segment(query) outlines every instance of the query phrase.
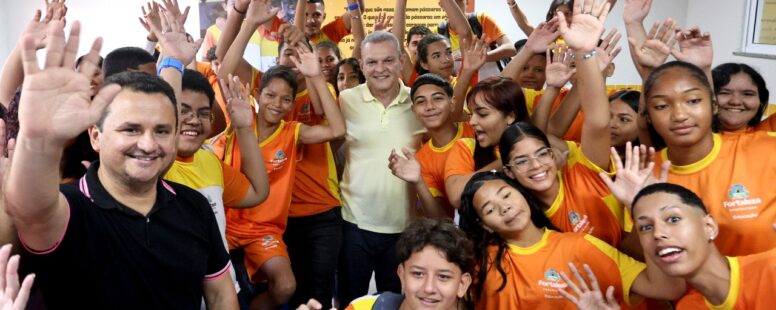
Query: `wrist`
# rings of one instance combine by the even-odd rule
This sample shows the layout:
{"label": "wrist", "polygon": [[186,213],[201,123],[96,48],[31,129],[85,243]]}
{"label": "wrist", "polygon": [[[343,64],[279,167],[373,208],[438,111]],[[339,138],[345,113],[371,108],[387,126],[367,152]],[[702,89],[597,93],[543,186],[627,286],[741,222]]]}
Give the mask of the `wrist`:
{"label": "wrist", "polygon": [[242,9],[238,8],[236,3],[233,3],[232,7],[235,12],[241,15],[246,15],[248,7],[243,8]]}
{"label": "wrist", "polygon": [[157,75],[161,77],[161,74],[164,69],[174,69],[179,72],[182,76],[184,72],[184,66],[182,62],[178,59],[173,57],[167,57],[166,55],[160,63],[157,70]]}
{"label": "wrist", "polygon": [[147,36],[147,41],[152,42],[158,42],[158,38],[152,33],[149,33]]}

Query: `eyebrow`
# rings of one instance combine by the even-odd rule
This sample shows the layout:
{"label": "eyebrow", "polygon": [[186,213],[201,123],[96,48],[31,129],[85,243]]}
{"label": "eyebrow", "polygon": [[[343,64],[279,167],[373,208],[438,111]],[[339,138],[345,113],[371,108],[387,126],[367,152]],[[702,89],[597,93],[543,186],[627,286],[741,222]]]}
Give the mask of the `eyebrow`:
{"label": "eyebrow", "polygon": [[[675,205],[668,205],[661,207],[659,210],[661,213],[666,211],[670,209],[679,209],[679,206]],[[648,218],[648,217],[643,215],[636,218],[638,220],[647,220]]]}

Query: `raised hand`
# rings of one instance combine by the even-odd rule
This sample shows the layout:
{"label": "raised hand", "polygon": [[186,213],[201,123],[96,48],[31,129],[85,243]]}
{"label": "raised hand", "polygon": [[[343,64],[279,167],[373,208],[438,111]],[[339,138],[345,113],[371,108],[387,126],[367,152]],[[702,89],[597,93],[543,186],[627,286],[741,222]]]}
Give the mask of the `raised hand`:
{"label": "raised hand", "polygon": [[649,12],[652,4],[652,0],[625,0],[623,16],[625,24],[632,23],[643,23],[644,18],[645,19]]}
{"label": "raised hand", "polygon": [[413,184],[418,182],[422,179],[421,172],[421,168],[419,163],[415,158],[414,153],[406,148],[402,148],[403,157],[399,156],[394,148],[389,156],[389,168],[395,176],[405,181]]}
{"label": "raised hand", "polygon": [[155,25],[151,24],[153,33],[159,38],[159,43],[161,46],[164,57],[171,57],[181,61],[184,65],[192,62],[202,42],[202,39],[192,42],[189,41],[182,23],[167,12],[161,13],[162,28],[158,29]]}
{"label": "raised hand", "polygon": [[188,5],[181,13],[177,0],[162,0],[164,7],[165,11],[168,15],[168,17],[172,17],[175,21],[181,25],[184,25],[187,19],[190,7]]}
{"label": "raised hand", "polygon": [[25,309],[27,302],[35,276],[34,273],[25,277],[20,288],[19,283],[19,279],[17,271],[19,263],[19,256],[15,255],[9,258],[11,250],[11,245],[7,244],[0,248],[0,309],[7,310],[21,310]]}
{"label": "raised hand", "polygon": [[547,48],[546,53],[546,69],[545,67],[546,82],[548,86],[559,88],[563,87],[576,72],[576,69],[572,69],[571,66],[573,59],[572,54],[567,46],[554,45]]}
{"label": "raised hand", "polygon": [[484,65],[486,61],[487,51],[487,43],[482,40],[474,38],[472,44],[468,44],[469,47],[463,51],[463,62],[462,66],[463,70],[468,70],[477,71]]}
{"label": "raised hand", "polygon": [[306,38],[303,31],[297,27],[291,24],[287,23],[282,25],[281,25],[278,32],[281,36],[282,40],[289,44],[295,45],[298,44],[306,44],[302,41],[306,40]]}
{"label": "raised hand", "polygon": [[613,195],[622,203],[629,207],[637,193],[643,188],[651,184],[659,182],[666,182],[670,163],[669,161],[664,162],[661,168],[660,179],[655,179],[653,172],[654,166],[653,158],[655,151],[652,147],[648,148],[644,145],[632,147],[629,141],[625,147],[625,162],[623,163],[618,153],[614,147],[610,148],[614,159],[616,172],[616,177],[613,181],[610,176],[605,173],[598,173],[601,178],[609,188]]}
{"label": "raised hand", "polygon": [[372,31],[384,31],[391,26],[391,22],[393,18],[393,16],[389,16],[386,12],[383,11],[377,14],[374,25],[374,30]]}
{"label": "raised hand", "polygon": [[49,3],[49,0],[45,0],[46,5],[47,17],[50,20],[60,20],[66,23],[66,14],[68,10],[67,6],[65,4],[65,0],[51,0]]}
{"label": "raised hand", "polygon": [[587,264],[582,265],[590,282],[589,288],[585,280],[581,275],[573,263],[569,263],[569,267],[572,273],[579,283],[578,285],[572,281],[563,271],[559,274],[576,296],[568,292],[563,288],[558,289],[559,293],[567,299],[576,305],[579,310],[619,310],[620,306],[614,295],[614,287],[610,285],[607,289],[605,298],[601,291],[598,281],[595,275]]}
{"label": "raised hand", "polygon": [[148,40],[154,42],[158,41],[158,38],[152,29],[162,29],[162,24],[160,10],[161,12],[161,7],[155,2],[148,2],[145,6],[141,6],[143,16],[138,18],[141,24],[146,30],[149,34],[148,35]]}
{"label": "raised hand", "polygon": [[249,128],[253,125],[254,115],[253,110],[248,101],[249,97],[246,90],[250,87],[242,84],[239,77],[229,74],[228,79],[221,79],[220,82],[226,104],[226,108],[233,125],[236,128]]}
{"label": "raised hand", "polygon": [[560,35],[558,18],[556,17],[545,23],[545,22],[540,23],[529,36],[524,47],[533,53],[540,53],[545,51],[548,45],[555,41]]}
{"label": "raised hand", "polygon": [[28,36],[23,39],[22,63],[25,75],[20,102],[18,116],[20,127],[20,136],[41,139],[47,142],[62,145],[68,140],[75,137],[97,121],[107,105],[121,89],[118,85],[109,85],[102,88],[90,101],[91,79],[98,67],[99,53],[102,43],[101,37],[95,40],[90,51],[78,71],[74,70],[80,34],[80,23],[76,21],[71,27],[69,40],[65,41],[63,21],[52,21],[49,25],[49,41],[44,69],[40,69],[36,54],[34,38]]}
{"label": "raised hand", "polygon": [[618,43],[621,37],[616,28],[613,28],[601,42],[596,49],[597,57],[599,66],[599,70],[604,71],[613,61],[621,51],[621,47],[617,47],[617,43]]}
{"label": "raised hand", "polygon": [[684,31],[677,29],[675,38],[679,44],[679,50],[672,49],[671,54],[678,60],[691,63],[703,69],[710,69],[712,64],[713,56],[713,48],[710,35],[708,32],[702,33],[699,28],[696,26]]}
{"label": "raised hand", "polygon": [[281,8],[272,7],[272,0],[251,0],[247,10],[245,19],[248,22],[255,25],[259,25],[264,23],[272,19],[279,12]]}
{"label": "raised hand", "polygon": [[297,68],[305,77],[310,78],[314,77],[321,76],[320,66],[319,61],[316,55],[309,50],[305,44],[296,44],[295,47],[297,54],[296,56],[292,55],[290,58]]}
{"label": "raised hand", "polygon": [[655,68],[663,64],[666,60],[676,42],[676,38],[672,35],[676,26],[676,22],[669,18],[661,24],[659,21],[654,23],[647,36],[647,40],[643,42],[638,42],[633,38],[629,38],[628,41],[633,52],[634,61],[639,65],[645,68]]}
{"label": "raised hand", "polygon": [[610,5],[609,1],[595,0],[585,0],[584,5],[579,1],[575,1],[573,9],[573,16],[571,25],[567,24],[565,17],[561,12],[556,13],[559,20],[559,30],[567,45],[574,50],[586,52],[593,51],[598,44],[599,39],[604,30],[604,24],[609,11]]}

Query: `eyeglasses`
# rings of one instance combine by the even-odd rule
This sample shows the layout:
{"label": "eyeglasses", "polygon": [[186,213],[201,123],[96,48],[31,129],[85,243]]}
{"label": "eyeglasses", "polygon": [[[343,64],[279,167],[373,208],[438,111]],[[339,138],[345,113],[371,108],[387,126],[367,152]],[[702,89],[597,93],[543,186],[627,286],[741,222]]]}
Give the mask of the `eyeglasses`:
{"label": "eyeglasses", "polygon": [[189,108],[185,107],[181,107],[180,113],[182,119],[186,119],[190,117],[194,117],[195,116],[202,121],[212,121],[213,115],[212,111],[210,110],[203,110],[195,111]]}
{"label": "eyeglasses", "polygon": [[512,160],[506,167],[514,167],[519,173],[523,173],[528,171],[532,166],[532,161],[536,161],[541,165],[546,165],[551,163],[554,159],[554,155],[553,148],[545,147],[535,152],[533,155],[526,155],[520,156]]}

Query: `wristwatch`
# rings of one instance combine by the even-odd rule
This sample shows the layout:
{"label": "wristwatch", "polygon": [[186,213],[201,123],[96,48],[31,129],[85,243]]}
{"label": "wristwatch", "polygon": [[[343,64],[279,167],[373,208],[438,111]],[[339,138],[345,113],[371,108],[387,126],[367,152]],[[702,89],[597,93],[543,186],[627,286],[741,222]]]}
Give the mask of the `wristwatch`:
{"label": "wristwatch", "polygon": [[183,76],[184,70],[184,66],[182,62],[177,59],[170,57],[165,57],[159,65],[157,69],[157,75],[159,76],[161,75],[161,71],[166,68],[173,68],[177,69]]}

